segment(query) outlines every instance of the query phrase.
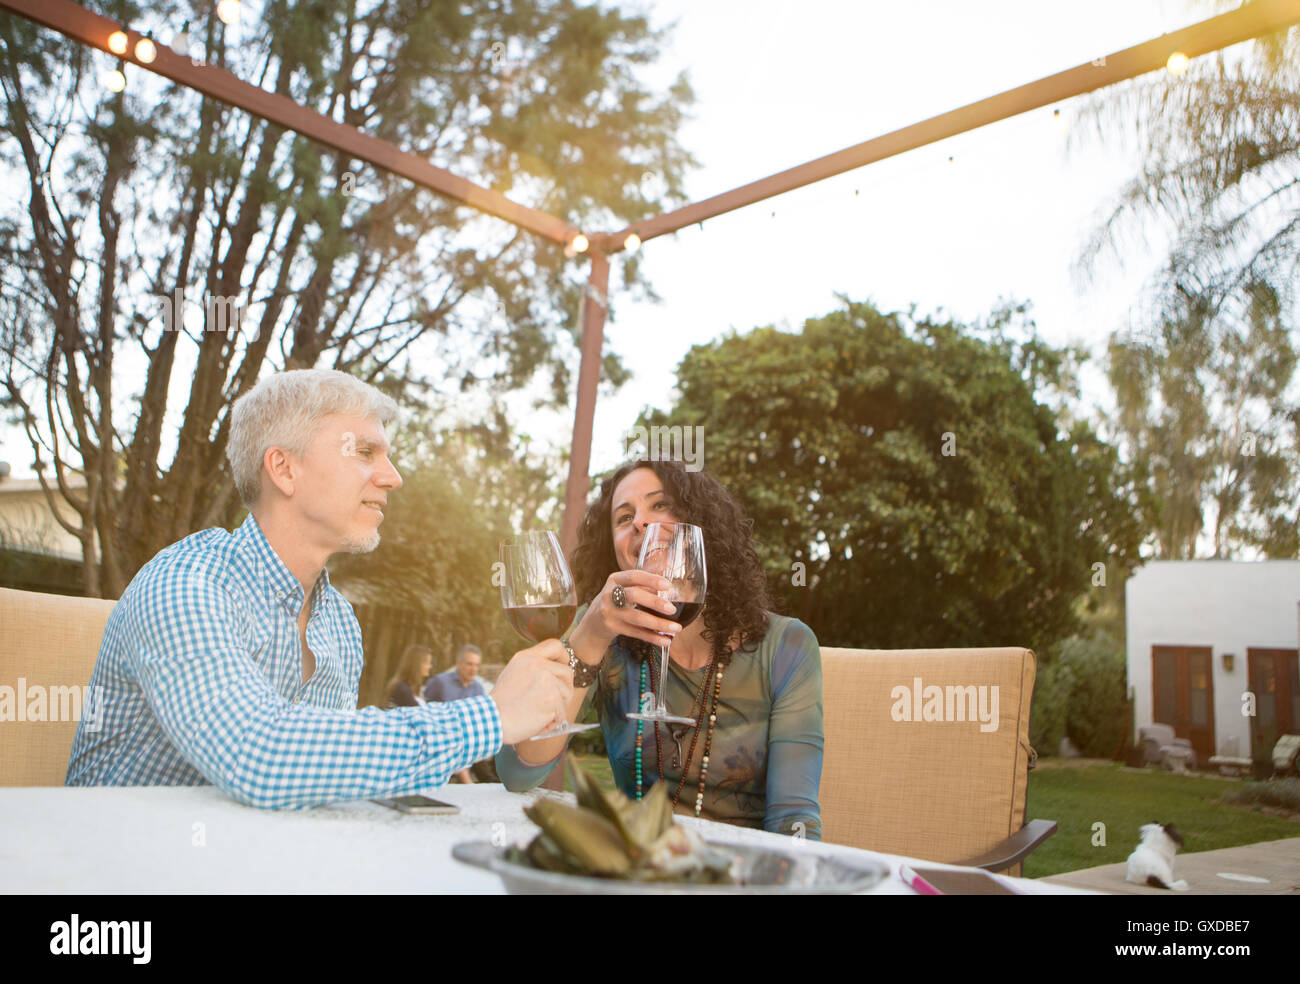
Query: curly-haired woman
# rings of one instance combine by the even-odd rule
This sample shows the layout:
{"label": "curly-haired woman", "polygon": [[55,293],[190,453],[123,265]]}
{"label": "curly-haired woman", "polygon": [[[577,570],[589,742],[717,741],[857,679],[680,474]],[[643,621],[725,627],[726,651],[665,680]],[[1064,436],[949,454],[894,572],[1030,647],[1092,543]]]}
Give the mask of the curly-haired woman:
{"label": "curly-haired woman", "polygon": [[[569,719],[574,720],[587,700],[595,701],[616,784],[627,796],[638,798],[662,777],[673,796],[675,810],[713,820],[820,839],[819,786],[823,752],[821,668],[818,640],[803,622],[767,611],[768,593],[747,520],[735,499],[712,477],[673,461],[642,461],[623,466],[602,484],[599,497],[586,513],[572,562],[582,609],[568,641],[580,661],[596,671],[577,672]],[[708,584],[704,613],[684,628],[670,619],[674,606],[657,595],[669,582],[635,568],[647,526],[654,522],[684,522],[703,528]],[[551,771],[567,740],[563,737],[504,747],[497,757],[498,771],[507,788],[518,791],[536,786]],[[699,727],[642,723],[625,716],[652,700],[663,633],[673,636],[666,699],[669,713],[697,720]]]}

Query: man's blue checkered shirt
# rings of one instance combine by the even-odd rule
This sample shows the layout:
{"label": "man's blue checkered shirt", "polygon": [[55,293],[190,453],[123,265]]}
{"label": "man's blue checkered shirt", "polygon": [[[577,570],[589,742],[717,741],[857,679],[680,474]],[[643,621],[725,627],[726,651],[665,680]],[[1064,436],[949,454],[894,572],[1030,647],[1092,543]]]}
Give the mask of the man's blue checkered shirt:
{"label": "man's blue checkered shirt", "polygon": [[65,784],[71,785],[216,785],[240,802],[267,808],[303,807],[338,800],[418,792],[445,783],[452,773],[496,753],[502,742],[501,718],[491,697],[389,710],[356,707],[363,657],[360,627],[350,606],[322,572],[312,595],[306,642],[317,660],[312,678],[302,684],[302,651],[297,622],[304,591],[250,516],[236,532],[208,529],[166,548],[141,569],[111,613],[90,683],[100,712],[78,725]]}

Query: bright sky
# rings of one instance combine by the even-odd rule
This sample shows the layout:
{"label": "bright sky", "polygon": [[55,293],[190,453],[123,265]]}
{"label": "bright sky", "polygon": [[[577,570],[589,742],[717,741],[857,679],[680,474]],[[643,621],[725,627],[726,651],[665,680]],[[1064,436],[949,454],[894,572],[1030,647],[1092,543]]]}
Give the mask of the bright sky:
{"label": "bright sky", "polygon": [[[1132,154],[1095,142],[1067,154],[1068,124],[1077,106],[1062,104],[1063,128],[1049,107],[815,185],[648,243],[642,248],[645,273],[664,302],[652,305],[618,293],[616,267],[608,341],[636,372],[619,394],[598,403],[591,470],[605,470],[623,458],[625,432],[645,405],[669,406],[677,365],[692,345],[771,323],[797,330],[804,320],[835,309],[837,292],[893,310],[946,313],[967,323],[988,314],[1002,297],[1031,301],[1041,332],[1052,342],[1080,341],[1099,352],[1109,332],[1122,325],[1143,281],[1160,258],[1160,236],[1148,248],[1131,248],[1090,286],[1078,283],[1074,258],[1101,209],[1139,164]],[[909,0],[905,3],[800,0],[643,0],[654,24],[677,26],[654,78],[662,88],[685,68],[698,98],[680,140],[702,165],[688,179],[688,195],[696,200],[1204,19],[1214,11],[1186,0],[1096,0],[1085,6],[1029,0]],[[515,417],[537,437],[567,445],[573,413],[536,414],[520,394]],[[19,431],[5,432],[0,457],[28,476],[31,452]],[[1106,393],[1094,371],[1086,394],[1101,401]]]}
{"label": "bright sky", "polygon": [[[643,264],[663,304],[615,303],[608,339],[636,371],[635,379],[598,409],[592,471],[622,459],[622,435],[643,405],[669,406],[675,367],[692,345],[769,323],[797,330],[804,320],[836,309],[836,292],[892,310],[943,311],[966,322],[987,315],[1002,297],[1032,301],[1040,331],[1052,342],[1081,341],[1099,352],[1109,332],[1122,325],[1146,275],[1160,259],[1160,239],[1126,254],[1126,269],[1112,263],[1091,286],[1079,283],[1074,259],[1098,212],[1136,168],[1136,157],[1096,143],[1067,152],[1068,124],[1078,104],[1061,104],[1065,127],[1046,108],[852,172],[645,244]],[[658,0],[650,6],[656,23],[677,22],[667,65],[688,69],[698,100],[682,141],[703,165],[689,180],[689,197],[696,200],[1204,19],[1213,12],[1173,0],[1100,0],[1084,5],[1024,0],[910,0],[906,3],[760,0]],[[1087,392],[1104,399],[1095,375]]]}

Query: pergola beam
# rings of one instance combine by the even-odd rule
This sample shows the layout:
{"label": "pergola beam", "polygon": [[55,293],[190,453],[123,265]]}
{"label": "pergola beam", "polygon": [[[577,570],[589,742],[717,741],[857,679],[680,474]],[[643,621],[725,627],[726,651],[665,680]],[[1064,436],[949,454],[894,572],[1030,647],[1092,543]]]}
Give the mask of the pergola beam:
{"label": "pergola beam", "polygon": [[[333,120],[290,99],[246,83],[224,69],[193,60],[156,41],[157,58],[147,65],[134,58],[135,44],[143,35],[111,19],[94,13],[69,0],[0,0],[0,6],[79,41],[265,120],[289,129],[353,158],[367,162],[428,189],[551,240],[565,244],[579,231],[567,222],[543,212],[516,203],[502,195],[462,178],[390,143]],[[116,55],[107,48],[109,34],[120,30],[128,36],[127,55]]]}
{"label": "pergola beam", "polygon": [[1256,0],[1237,9],[1177,31],[911,125],[642,222],[633,223],[609,238],[613,252],[621,248],[628,234],[636,233],[643,242],[719,215],[913,149],[1162,68],[1175,51],[1193,58],[1300,22],[1300,0]]}

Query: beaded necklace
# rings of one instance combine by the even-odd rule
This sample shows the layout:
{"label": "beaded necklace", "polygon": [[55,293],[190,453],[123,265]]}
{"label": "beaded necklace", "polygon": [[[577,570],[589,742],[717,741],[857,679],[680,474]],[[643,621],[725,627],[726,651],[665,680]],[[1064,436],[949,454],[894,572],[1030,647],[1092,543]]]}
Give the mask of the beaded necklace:
{"label": "beaded necklace", "polygon": [[[707,712],[708,725],[694,810],[694,815],[698,817],[701,813],[713,735],[716,722],[723,671],[715,654],[712,658],[701,685],[700,692],[691,708],[699,707],[694,734],[686,760],[682,767],[677,788],[672,798],[673,808],[677,806],[694,754]],[[642,747],[644,722],[638,722],[636,745],[636,799],[641,800],[644,784]],[[642,660],[637,705],[643,705],[648,675],[650,679],[651,696],[657,699],[653,676],[646,671],[649,660]],[[657,768],[660,781],[664,779],[662,765],[662,745],[658,721],[655,725]],[[707,698],[707,689],[710,678],[714,680],[711,708]]]}

